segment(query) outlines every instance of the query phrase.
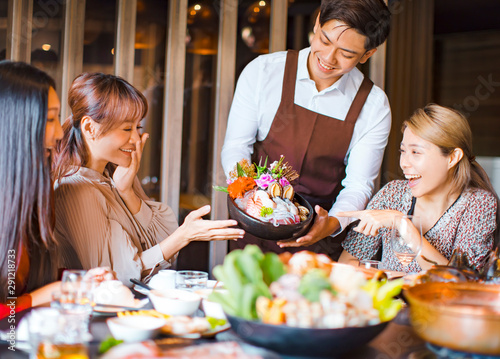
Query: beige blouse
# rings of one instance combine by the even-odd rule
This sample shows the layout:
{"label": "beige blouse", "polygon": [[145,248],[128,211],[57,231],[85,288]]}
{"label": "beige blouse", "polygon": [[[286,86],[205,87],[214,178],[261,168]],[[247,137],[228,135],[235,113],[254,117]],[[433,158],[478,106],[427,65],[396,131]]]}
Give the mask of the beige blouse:
{"label": "beige blouse", "polygon": [[81,167],[76,173],[62,179],[55,184],[55,204],[56,222],[55,235],[60,244],[61,258],[64,268],[79,268],[88,269],[99,266],[108,266],[115,271],[119,280],[130,287],[130,278],[141,279],[141,274],[159,264],[163,267],[171,266],[175,258],[165,262],[159,244],[163,240],[179,227],[174,213],[167,205],[149,200],[142,189],[137,178],[133,188],[142,201],[140,210],[137,214],[132,215],[120,196],[108,174],[103,175],[89,168]]}

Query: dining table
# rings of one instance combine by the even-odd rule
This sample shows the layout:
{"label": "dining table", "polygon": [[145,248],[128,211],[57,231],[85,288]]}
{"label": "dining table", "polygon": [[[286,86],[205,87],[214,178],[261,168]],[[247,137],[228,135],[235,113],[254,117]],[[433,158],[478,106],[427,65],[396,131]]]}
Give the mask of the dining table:
{"label": "dining table", "polygon": [[[385,330],[369,343],[361,346],[354,351],[340,354],[333,353],[329,358],[354,359],[430,359],[441,358],[432,347],[417,336],[409,321],[408,314],[408,308],[404,307],[400,312],[388,325]],[[303,358],[305,357],[285,356],[268,349],[260,348],[245,342],[233,331],[229,330],[216,334],[213,338],[181,339],[169,340],[168,336],[161,336],[154,341],[162,348],[166,349],[174,343],[178,347],[231,341],[239,344],[245,353],[256,355],[264,359],[287,358]],[[98,350],[100,342],[111,335],[106,323],[110,315],[92,315],[90,323],[90,329],[93,339],[88,345],[90,358],[99,358]],[[29,358],[29,354],[25,350],[16,349],[15,351],[9,350],[9,344],[4,341],[0,341],[0,359],[14,359]],[[0,330],[6,331],[10,325],[5,319],[0,321]],[[19,323],[23,316],[30,312],[30,308],[17,314],[16,323]],[[463,359],[469,358],[463,355]]]}

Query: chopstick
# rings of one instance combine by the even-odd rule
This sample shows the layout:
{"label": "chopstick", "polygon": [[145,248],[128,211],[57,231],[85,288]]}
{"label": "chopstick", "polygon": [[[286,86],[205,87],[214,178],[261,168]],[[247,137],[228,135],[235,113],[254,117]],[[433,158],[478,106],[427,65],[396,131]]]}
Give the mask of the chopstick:
{"label": "chopstick", "polygon": [[152,288],[148,285],[134,278],[131,278],[130,281],[131,282],[149,291],[150,290],[152,290]]}
{"label": "chopstick", "polygon": [[123,306],[117,305],[105,304],[95,303],[94,307],[94,311],[96,307],[108,308],[113,309],[133,310],[137,310],[140,308],[135,307]]}

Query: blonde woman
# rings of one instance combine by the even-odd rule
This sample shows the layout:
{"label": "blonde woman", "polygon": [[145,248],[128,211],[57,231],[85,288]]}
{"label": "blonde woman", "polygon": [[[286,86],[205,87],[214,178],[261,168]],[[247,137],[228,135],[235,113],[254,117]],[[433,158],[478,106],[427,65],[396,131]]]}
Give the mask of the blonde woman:
{"label": "blonde woman", "polygon": [[[412,261],[407,269],[411,272],[418,272],[433,265],[430,261],[445,265],[456,248],[464,252],[470,264],[475,268],[480,269],[487,254],[494,247],[494,236],[498,223],[497,214],[498,198],[485,172],[475,160],[472,150],[472,136],[470,127],[464,116],[454,110],[434,104],[430,104],[414,113],[412,117],[403,124],[403,138],[400,148],[400,165],[407,180],[398,180],[390,182],[377,193],[364,211],[341,212],[337,215],[360,219],[359,224],[350,231],[343,245],[344,250],[339,259],[340,262],[350,262],[356,260],[371,259],[382,246],[382,261],[385,268],[402,272],[403,267],[390,249],[390,231],[395,215],[412,214],[421,217],[423,240],[422,250],[416,261]],[[414,235],[419,235],[415,229]]]}

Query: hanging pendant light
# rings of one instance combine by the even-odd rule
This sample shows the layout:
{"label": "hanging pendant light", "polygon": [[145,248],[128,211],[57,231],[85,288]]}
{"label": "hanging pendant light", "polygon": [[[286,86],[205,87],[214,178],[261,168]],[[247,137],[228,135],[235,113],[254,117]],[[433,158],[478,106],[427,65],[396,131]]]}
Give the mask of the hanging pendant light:
{"label": "hanging pendant light", "polygon": [[199,1],[188,8],[187,23],[186,46],[186,50],[190,53],[205,55],[212,55],[217,53],[218,39],[219,17],[213,6],[211,1]]}

